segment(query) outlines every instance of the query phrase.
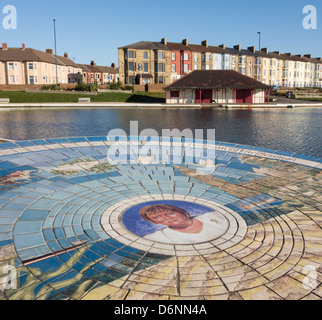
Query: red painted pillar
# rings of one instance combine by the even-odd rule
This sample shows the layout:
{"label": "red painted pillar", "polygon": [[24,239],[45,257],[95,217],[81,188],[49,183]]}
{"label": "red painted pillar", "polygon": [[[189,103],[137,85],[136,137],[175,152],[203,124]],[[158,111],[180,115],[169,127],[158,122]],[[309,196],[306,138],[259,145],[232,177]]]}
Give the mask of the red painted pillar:
{"label": "red painted pillar", "polygon": [[270,88],[268,91],[268,101],[267,101],[269,104],[270,100]]}

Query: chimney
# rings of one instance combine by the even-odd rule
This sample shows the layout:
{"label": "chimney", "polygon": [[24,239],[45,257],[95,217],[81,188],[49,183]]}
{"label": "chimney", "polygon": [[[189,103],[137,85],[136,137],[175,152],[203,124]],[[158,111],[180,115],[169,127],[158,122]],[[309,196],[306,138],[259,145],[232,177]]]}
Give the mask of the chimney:
{"label": "chimney", "polygon": [[281,51],[274,51],[273,53],[277,54],[278,55],[282,54],[279,52]]}
{"label": "chimney", "polygon": [[289,55],[288,56],[292,57],[292,53],[285,53],[285,55]]}
{"label": "chimney", "polygon": [[252,52],[255,52],[255,46],[251,46],[253,47],[248,47],[247,51],[248,50]]}
{"label": "chimney", "polygon": [[300,53],[299,55],[296,55],[296,57],[302,58],[303,57]]}
{"label": "chimney", "polygon": [[267,54],[268,52],[268,48],[262,48],[261,51]]}
{"label": "chimney", "polygon": [[8,49],[7,44],[8,43],[2,43],[2,50],[7,50]]}
{"label": "chimney", "polygon": [[113,69],[116,69],[116,67],[115,63],[112,63],[111,66]]}
{"label": "chimney", "polygon": [[226,48],[225,45],[226,44],[222,44],[218,46],[221,48],[224,49]]}
{"label": "chimney", "polygon": [[189,45],[188,40],[186,37],[184,40],[183,38],[182,44],[186,45],[187,47]]}
{"label": "chimney", "polygon": [[162,39],[161,38],[161,43],[165,45],[167,45],[167,38],[166,37]]}
{"label": "chimney", "polygon": [[64,58],[67,58],[68,60],[68,53],[64,53]]}
{"label": "chimney", "polygon": [[53,49],[46,49],[46,53],[53,55]]}
{"label": "chimney", "polygon": [[91,66],[95,67],[96,65],[97,64],[93,61],[91,61]]}
{"label": "chimney", "polygon": [[235,45],[234,48],[235,49],[239,51],[241,51],[241,45]]}
{"label": "chimney", "polygon": [[22,50],[25,50],[25,45],[26,44],[22,43]]}
{"label": "chimney", "polygon": [[307,54],[303,56],[306,56],[304,57],[311,59],[312,57],[312,55],[311,54]]}
{"label": "chimney", "polygon": [[208,40],[203,40],[201,43],[203,46],[208,47]]}

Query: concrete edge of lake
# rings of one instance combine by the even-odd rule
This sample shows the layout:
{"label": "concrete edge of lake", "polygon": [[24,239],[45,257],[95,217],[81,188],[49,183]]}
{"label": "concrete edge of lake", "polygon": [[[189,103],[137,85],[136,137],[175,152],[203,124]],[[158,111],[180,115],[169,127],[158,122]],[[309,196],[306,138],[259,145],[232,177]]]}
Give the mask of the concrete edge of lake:
{"label": "concrete edge of lake", "polygon": [[0,104],[0,111],[26,110],[33,109],[53,109],[76,108],[119,108],[123,107],[128,108],[166,108],[164,109],[173,108],[185,109],[189,108],[202,109],[206,109],[239,108],[278,108],[313,107],[322,107],[322,103],[292,103],[294,102],[288,104],[284,103],[254,104],[227,104],[223,105],[213,104],[180,104],[136,103],[124,103],[111,102],[107,103],[18,103]]}

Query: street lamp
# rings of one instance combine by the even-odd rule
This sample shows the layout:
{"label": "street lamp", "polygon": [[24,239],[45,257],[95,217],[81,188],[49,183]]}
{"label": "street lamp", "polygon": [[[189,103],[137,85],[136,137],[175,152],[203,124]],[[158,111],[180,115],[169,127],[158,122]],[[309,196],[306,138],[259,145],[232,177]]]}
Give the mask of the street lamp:
{"label": "street lamp", "polygon": [[55,25],[56,20],[54,19],[53,18],[54,26],[54,34],[55,50],[55,56],[56,72],[56,85],[58,85],[58,74],[57,59],[57,52],[56,37],[56,23]]}
{"label": "street lamp", "polygon": [[261,73],[261,67],[260,69],[261,63],[260,59],[261,61],[261,32],[257,32],[259,36],[259,53],[258,68],[258,78],[259,82],[261,79],[261,75],[260,71]]}

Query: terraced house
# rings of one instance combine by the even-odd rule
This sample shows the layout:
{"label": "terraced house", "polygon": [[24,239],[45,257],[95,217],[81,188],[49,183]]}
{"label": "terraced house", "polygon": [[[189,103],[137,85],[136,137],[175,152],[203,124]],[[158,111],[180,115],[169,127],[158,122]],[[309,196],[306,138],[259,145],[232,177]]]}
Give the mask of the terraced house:
{"label": "terraced house", "polygon": [[57,71],[56,68],[56,59],[52,49],[47,49],[45,52],[30,48],[26,48],[24,43],[20,48],[8,48],[7,43],[3,43],[0,52],[0,84],[9,85],[17,85],[22,84],[27,85],[42,84],[55,84],[58,77],[58,83],[76,83],[82,81],[82,69],[69,58],[67,53],[62,56],[57,56]]}
{"label": "terraced house", "polygon": [[119,77],[119,73],[118,69],[114,63],[112,63],[111,67],[105,66],[98,66],[93,60],[89,65],[87,64],[78,64],[82,71],[83,83],[96,83],[100,85],[103,85],[117,82]]}
{"label": "terraced house", "polygon": [[119,56],[120,80],[126,84],[157,84],[168,85],[194,70],[233,70],[259,81],[270,86],[297,87],[322,87],[322,62],[321,58],[313,58],[310,54],[302,55],[293,55],[289,53],[284,54],[278,51],[270,52],[267,47],[257,51],[254,46],[242,49],[240,45],[236,45],[230,48],[224,44],[217,46],[210,46],[207,40],[203,40],[200,44],[190,44],[188,39],[184,39],[181,43],[169,42],[164,38],[159,42],[142,41],[119,48]]}

